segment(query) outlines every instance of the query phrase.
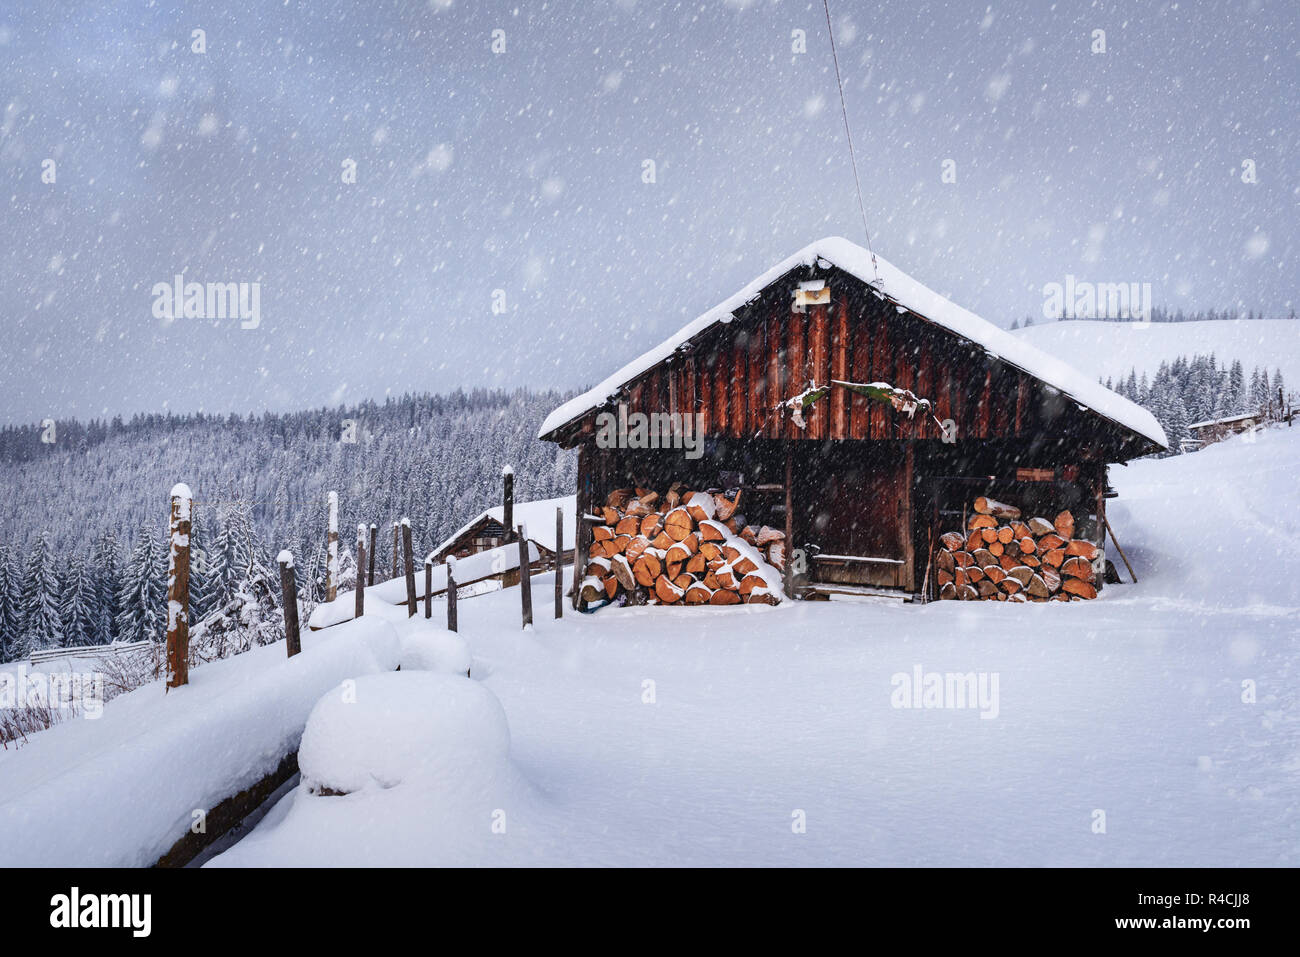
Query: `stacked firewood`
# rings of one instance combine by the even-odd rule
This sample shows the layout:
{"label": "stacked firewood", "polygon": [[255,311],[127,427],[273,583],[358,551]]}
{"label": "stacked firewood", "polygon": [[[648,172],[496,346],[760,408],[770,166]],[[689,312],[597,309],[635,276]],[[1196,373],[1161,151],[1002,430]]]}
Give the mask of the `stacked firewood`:
{"label": "stacked firewood", "polygon": [[1074,538],[1075,520],[1070,510],[1062,511],[1051,521],[1037,516],[1022,522],[1019,509],[985,497],[978,497],[964,533],[952,531],[942,534],[934,559],[940,599],[1016,601],[1065,601],[1097,597],[1095,563],[1100,549],[1092,542]]}
{"label": "stacked firewood", "polygon": [[628,601],[644,604],[728,605],[744,603],[778,604],[786,550],[784,532],[768,526],[750,526],[739,511],[741,491],[731,498],[720,492],[691,491],[678,481],[664,494],[642,488],[622,488],[608,494],[604,506],[586,519],[595,523],[580,594],[588,604],[625,595]]}

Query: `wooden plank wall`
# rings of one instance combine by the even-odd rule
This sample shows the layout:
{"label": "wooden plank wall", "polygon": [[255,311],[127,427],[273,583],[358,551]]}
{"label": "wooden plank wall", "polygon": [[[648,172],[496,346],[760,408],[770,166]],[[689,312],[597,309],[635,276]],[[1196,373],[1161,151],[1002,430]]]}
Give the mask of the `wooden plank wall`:
{"label": "wooden plank wall", "polygon": [[918,414],[913,420],[877,402],[836,389],[806,414],[807,428],[803,431],[773,413],[773,405],[813,384],[838,379],[887,382],[932,400],[937,420],[954,419],[960,439],[1023,438],[1044,426],[1036,414],[1043,384],[987,355],[982,349],[866,293],[857,281],[839,274],[830,275],[832,299],[829,305],[809,306],[806,313],[791,312],[786,284],[778,284],[730,323],[720,325],[688,355],[676,355],[640,376],[628,389],[628,412],[698,412],[704,415],[705,434],[710,437],[788,439],[940,439],[942,433],[932,418]]}

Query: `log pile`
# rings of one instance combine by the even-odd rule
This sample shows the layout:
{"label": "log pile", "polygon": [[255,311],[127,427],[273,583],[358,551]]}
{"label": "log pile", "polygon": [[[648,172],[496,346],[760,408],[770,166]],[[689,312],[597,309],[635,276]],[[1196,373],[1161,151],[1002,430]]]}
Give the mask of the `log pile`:
{"label": "log pile", "polygon": [[964,532],[943,532],[934,559],[940,599],[1015,601],[1065,601],[1096,598],[1097,593],[1094,563],[1101,551],[1093,542],[1074,538],[1075,520],[1070,510],[1062,511],[1052,520],[1036,516],[1024,521],[1018,508],[984,497],[978,497]]}
{"label": "log pile", "polygon": [[620,598],[638,604],[731,605],[745,603],[777,604],[786,552],[785,533],[769,526],[750,526],[739,510],[741,491],[732,500],[719,492],[691,491],[678,481],[663,494],[643,488],[622,488],[609,493],[602,508],[586,518],[594,523],[585,572],[579,584],[581,597],[587,604]]}

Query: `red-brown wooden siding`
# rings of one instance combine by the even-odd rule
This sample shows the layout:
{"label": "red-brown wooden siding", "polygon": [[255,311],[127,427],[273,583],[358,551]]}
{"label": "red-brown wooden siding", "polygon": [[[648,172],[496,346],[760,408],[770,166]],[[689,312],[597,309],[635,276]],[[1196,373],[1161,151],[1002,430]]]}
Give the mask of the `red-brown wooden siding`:
{"label": "red-brown wooden siding", "polygon": [[[1024,437],[1048,427],[1059,431],[1083,414],[1067,402],[1056,419],[1042,420],[1045,384],[989,356],[983,349],[854,288],[844,278],[831,278],[831,304],[809,307],[806,313],[793,312],[785,296],[766,295],[697,342],[690,353],[659,364],[628,384],[626,391],[629,413],[702,412],[705,436],[741,438],[841,439],[940,438],[942,433],[934,421],[955,420],[959,440]],[[773,407],[812,384],[825,385],[832,379],[888,382],[932,401],[934,418],[920,412],[911,420],[882,403],[837,389],[805,413],[807,429],[797,429],[788,414],[778,418]]]}

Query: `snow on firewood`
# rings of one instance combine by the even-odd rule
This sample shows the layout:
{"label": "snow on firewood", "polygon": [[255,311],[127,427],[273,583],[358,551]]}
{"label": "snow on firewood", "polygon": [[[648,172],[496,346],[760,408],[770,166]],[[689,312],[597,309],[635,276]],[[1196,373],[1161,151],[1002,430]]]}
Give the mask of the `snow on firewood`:
{"label": "snow on firewood", "polygon": [[665,493],[638,487],[608,491],[600,523],[593,526],[580,597],[587,603],[603,599],[654,604],[721,605],[748,602],[776,605],[783,597],[780,567],[785,561],[784,532],[768,524],[749,524],[739,509],[741,491],[731,500],[719,491],[689,491],[682,482],[673,482]]}

